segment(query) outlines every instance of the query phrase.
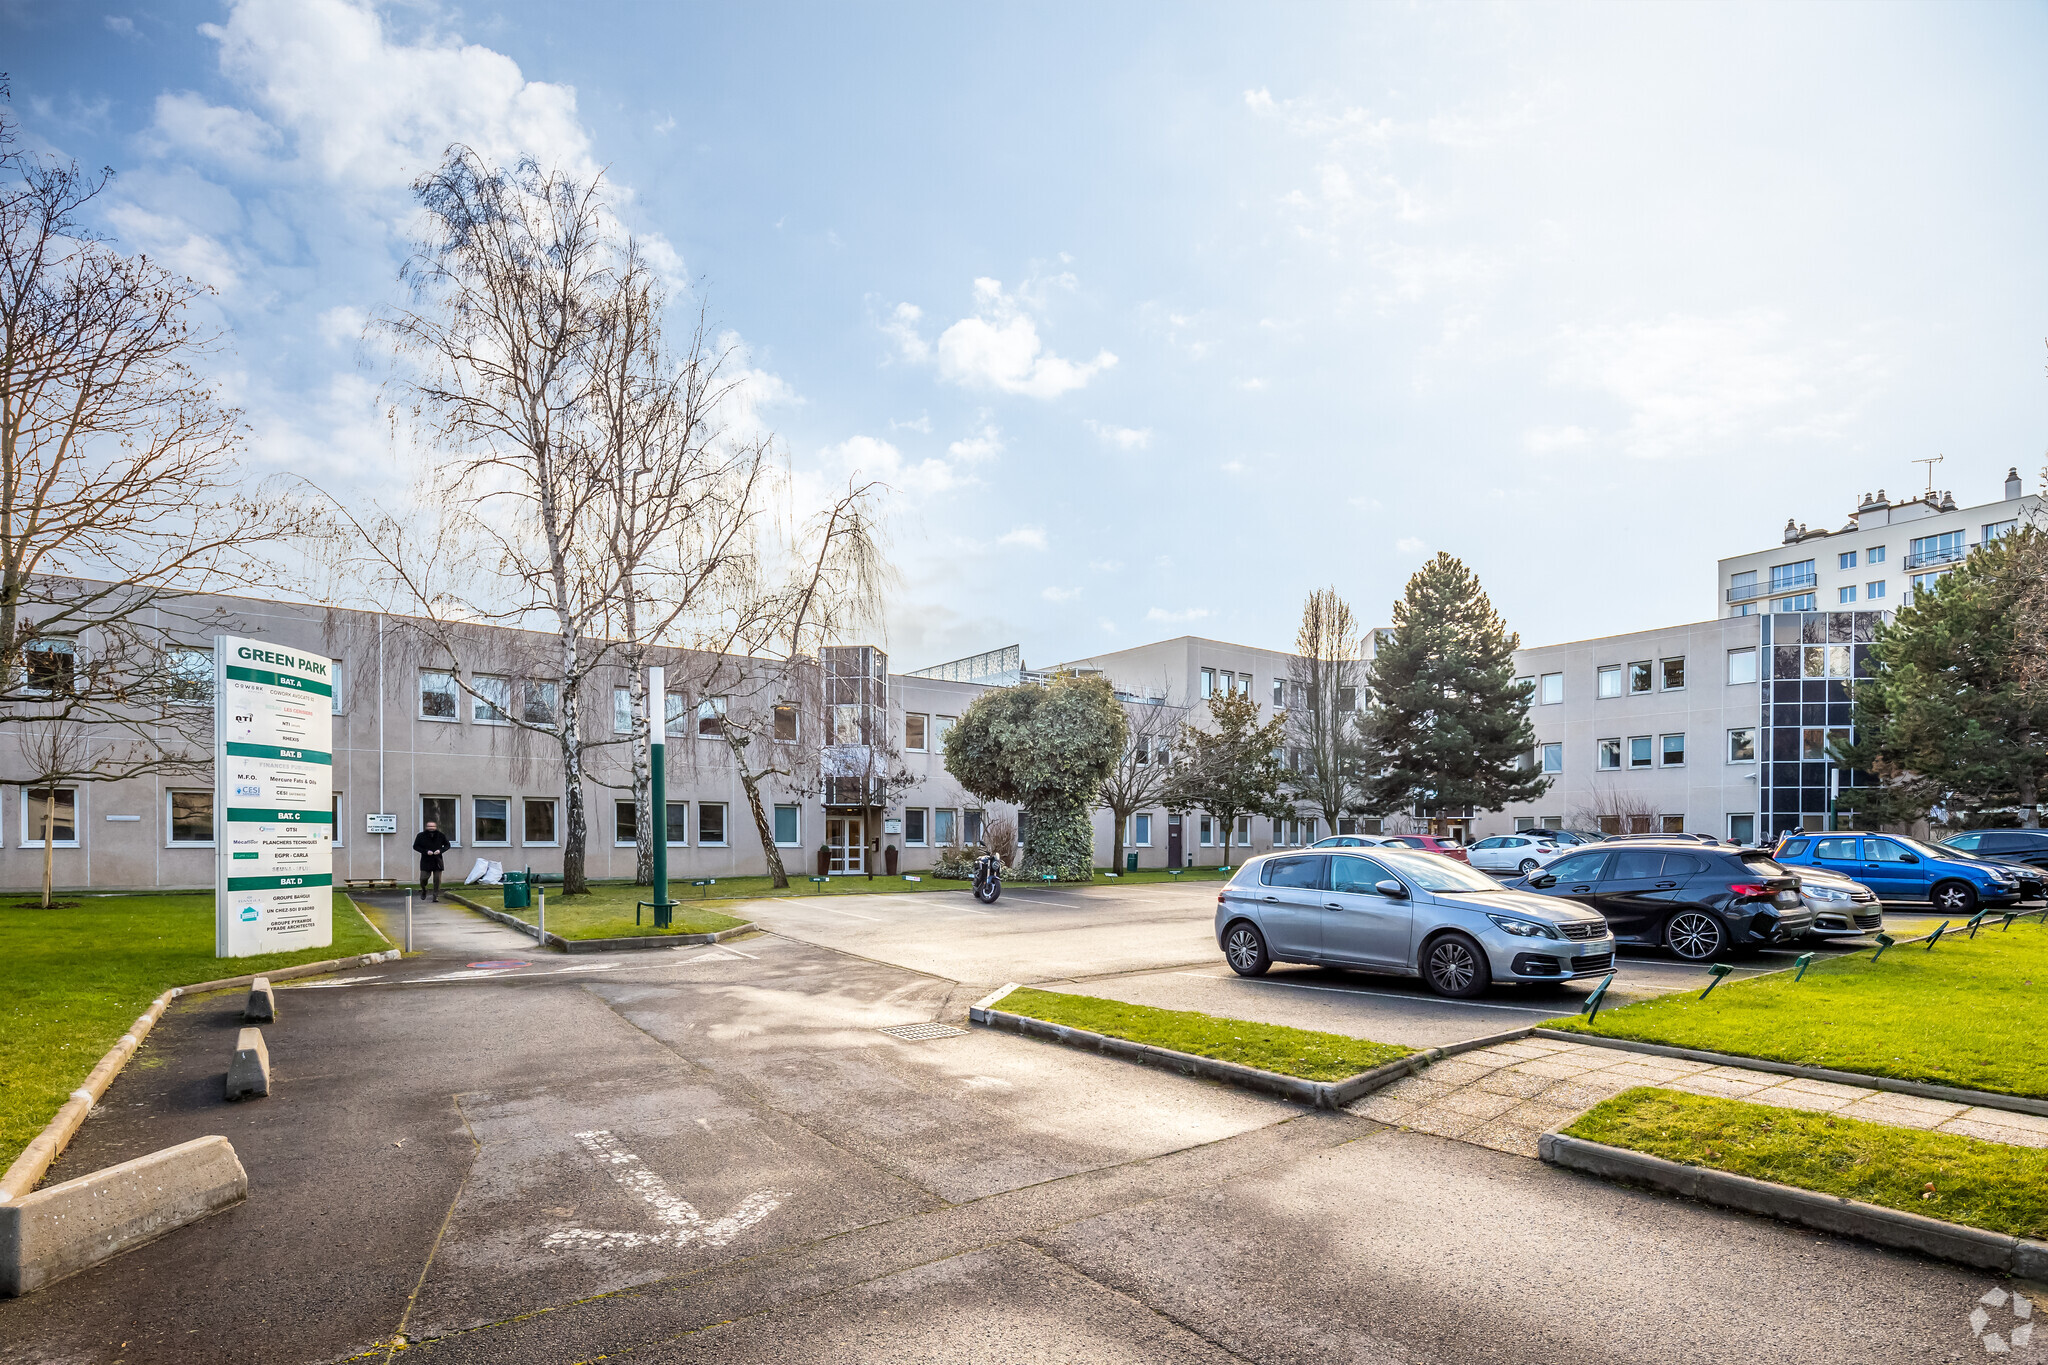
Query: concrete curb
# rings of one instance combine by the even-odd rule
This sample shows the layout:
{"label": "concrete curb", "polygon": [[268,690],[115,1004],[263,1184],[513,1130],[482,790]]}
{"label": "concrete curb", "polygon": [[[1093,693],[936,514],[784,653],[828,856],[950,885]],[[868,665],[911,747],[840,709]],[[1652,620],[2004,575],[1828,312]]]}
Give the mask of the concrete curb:
{"label": "concrete curb", "polygon": [[[258,976],[250,975],[172,988],[157,997],[123,1037],[105,1054],[87,1078],[0,1177],[0,1206],[29,1194],[63,1150],[82,1122],[171,1003],[183,995],[252,984]],[[325,973],[398,959],[398,949],[273,970],[261,974],[270,981]]]}
{"label": "concrete curb", "polygon": [[247,1175],[225,1137],[209,1136],[182,1143],[45,1189],[0,1206],[0,1295],[17,1298],[245,1199],[248,1188]]}
{"label": "concrete curb", "polygon": [[993,1008],[1020,985],[1008,983],[970,1006],[969,1018],[972,1023],[1227,1084],[1327,1110],[1336,1110],[1403,1077],[1416,1074],[1445,1056],[1526,1036],[1527,1029],[1418,1051],[1336,1082],[1317,1082],[1039,1020]]}
{"label": "concrete curb", "polygon": [[277,1016],[275,997],[271,984],[267,977],[259,977],[251,983],[242,1018],[249,1023],[275,1023]]}
{"label": "concrete curb", "polygon": [[266,1044],[260,1028],[245,1027],[239,1030],[236,1045],[225,1075],[224,1098],[229,1101],[268,1096],[270,1092],[270,1063]]}
{"label": "concrete curb", "polygon": [[1538,1027],[1531,1031],[1538,1037],[1717,1065],[1906,1094],[1941,1101],[2048,1117],[2048,1101],[1784,1062]]}
{"label": "concrete curb", "polygon": [[1657,1157],[1552,1132],[1539,1136],[1539,1154],[1546,1163],[1654,1189],[1961,1264],[2036,1279],[2048,1274],[2048,1244],[1958,1225],[1918,1215],[1730,1173],[1676,1163]]}
{"label": "concrete curb", "polygon": [[[544,942],[536,937],[536,947],[553,947],[571,955],[608,951],[655,949],[716,943],[757,929],[751,921],[710,933],[637,936],[615,938],[569,940],[553,933],[546,934]],[[503,911],[492,908],[453,892],[445,892],[449,899],[530,936],[536,936],[537,926]]]}

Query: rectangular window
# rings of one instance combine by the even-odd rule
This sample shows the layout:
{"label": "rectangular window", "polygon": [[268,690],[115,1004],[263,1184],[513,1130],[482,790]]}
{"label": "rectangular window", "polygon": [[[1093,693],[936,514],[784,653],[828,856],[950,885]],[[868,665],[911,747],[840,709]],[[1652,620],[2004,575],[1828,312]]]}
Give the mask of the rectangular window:
{"label": "rectangular window", "polygon": [[905,714],[905,748],[910,751],[923,752],[927,750],[927,733],[928,717],[922,714]]}
{"label": "rectangular window", "polygon": [[1597,746],[1597,769],[1604,771],[1620,770],[1621,766],[1621,740],[1616,738],[1599,739]]}
{"label": "rectangular window", "polygon": [[1871,581],[1865,585],[1865,597],[1872,600],[1885,598],[1887,594],[1887,585],[1885,580]]}
{"label": "rectangular window", "polygon": [[933,742],[935,750],[942,753],[947,733],[957,721],[957,717],[941,715],[936,717],[933,732]]}
{"label": "rectangular window", "polygon": [[52,636],[33,639],[26,644],[23,655],[26,690],[32,696],[70,695],[73,689],[76,647],[72,639]]}
{"label": "rectangular window", "polygon": [[1856,568],[1858,564],[1858,553],[1854,550],[1838,553],[1838,569],[1847,570]]}
{"label": "rectangular window", "polygon": [[525,798],[523,802],[523,843],[528,846],[551,846],[557,843],[557,804],[553,799]]}
{"label": "rectangular window", "polygon": [[211,704],[214,698],[214,659],[211,649],[177,647],[170,650],[166,665],[167,689],[169,700],[176,704],[187,705]]}
{"label": "rectangular window", "polygon": [[1215,845],[1216,841],[1214,828],[1211,817],[1204,815],[1199,818],[1198,831],[1198,844],[1202,847],[1210,847]]}
{"label": "rectangular window", "polygon": [[1728,815],[1727,838],[1734,843],[1747,845],[1755,842],[1755,818],[1752,813]]}
{"label": "rectangular window", "polygon": [[698,845],[714,847],[725,846],[727,842],[727,809],[725,803],[699,802],[698,807]]}
{"label": "rectangular window", "polygon": [[346,824],[344,820],[343,793],[339,791],[331,791],[332,834],[331,839],[332,847],[339,848],[345,845]]}
{"label": "rectangular window", "polygon": [[1910,585],[1915,595],[1932,592],[1941,579],[1947,575],[1947,570],[1936,572],[1911,575]]}
{"label": "rectangular window", "polygon": [[1685,736],[1681,734],[1668,734],[1661,737],[1662,765],[1668,767],[1685,765]]}
{"label": "rectangular window", "polygon": [[1540,746],[1542,771],[1546,773],[1560,773],[1563,767],[1562,757],[1563,745],[1559,743],[1547,743]]}
{"label": "rectangular window", "polygon": [[1758,576],[1757,570],[1748,570],[1731,575],[1728,599],[1732,602],[1758,596],[1757,584]]}
{"label": "rectangular window", "polygon": [[678,693],[667,693],[665,700],[665,734],[669,736],[685,736],[689,733],[690,717],[691,713],[685,695]]}
{"label": "rectangular window", "polygon": [[1659,817],[1661,828],[1659,832],[1669,834],[1684,833],[1684,816],[1676,814],[1664,814]]}
{"label": "rectangular window", "polygon": [[1151,828],[1152,816],[1148,813],[1132,815],[1130,841],[1134,847],[1147,848],[1151,843]]}
{"label": "rectangular window", "polygon": [[557,703],[557,685],[552,682],[528,680],[522,684],[522,718],[527,724],[537,726],[552,726],[555,722]]}
{"label": "rectangular window", "polygon": [[615,734],[630,734],[633,729],[633,721],[630,688],[615,687],[612,692],[613,703],[612,710],[612,726]]}
{"label": "rectangular window", "polygon": [[1648,768],[1652,766],[1652,740],[1648,735],[1629,738],[1629,765],[1631,769]]}
{"label": "rectangular window", "polygon": [[459,798],[454,796],[422,796],[420,800],[420,828],[422,832],[431,821],[440,833],[449,840],[451,846],[460,846],[459,810],[460,806]]}
{"label": "rectangular window", "polygon": [[904,827],[904,839],[907,846],[921,847],[927,844],[927,833],[928,811],[922,808],[907,808],[905,812]]}
{"label": "rectangular window", "polygon": [[1531,676],[1522,676],[1513,679],[1513,686],[1528,702],[1533,703],[1535,699],[1535,678]]}
{"label": "rectangular window", "polygon": [[1827,731],[1823,728],[1806,728],[1801,731],[1801,761],[1823,761],[1827,758],[1826,747]]}
{"label": "rectangular window", "polygon": [[453,722],[458,719],[457,701],[458,687],[454,674],[446,671],[422,670],[420,678],[419,718]]}
{"label": "rectangular window", "polygon": [[1653,672],[1651,662],[1646,660],[1629,663],[1628,667],[1629,693],[1634,694],[1645,694],[1651,692]]}
{"label": "rectangular window", "polygon": [[1887,557],[1886,546],[1874,546],[1866,549],[1864,553],[1865,565],[1874,565],[1885,562]]}
{"label": "rectangular window", "polygon": [[861,712],[858,704],[833,704],[831,709],[832,743],[836,745],[848,745],[862,743]]}
{"label": "rectangular window", "polygon": [[1753,646],[1727,651],[1727,682],[1731,685],[1753,683],[1758,680],[1758,662],[1757,651]]}
{"label": "rectangular window", "polygon": [[934,811],[933,841],[936,846],[949,847],[954,845],[957,819],[957,812],[952,809],[938,809]]}
{"label": "rectangular window", "polygon": [[508,677],[489,675],[474,675],[472,679],[472,718],[473,723],[501,725],[509,723],[511,683]]}
{"label": "rectangular window", "polygon": [[1353,686],[1340,686],[1337,690],[1339,711],[1350,712],[1358,709],[1357,702],[1357,689]]}
{"label": "rectangular window", "polygon": [[473,841],[477,846],[509,846],[509,797],[480,797],[472,799]]}
{"label": "rectangular window", "polygon": [[1560,672],[1541,675],[1540,692],[1541,703],[1546,705],[1561,704],[1564,699],[1564,675]]}
{"label": "rectangular window", "polygon": [[1854,584],[1838,587],[1838,604],[1853,604],[1857,599],[1857,589]]}
{"label": "rectangular window", "polygon": [[1778,600],[1773,605],[1775,611],[1783,613],[1807,612],[1815,610],[1815,594],[1807,593],[1802,595]]}
{"label": "rectangular window", "polygon": [[1739,727],[1728,730],[1728,747],[1727,760],[1732,763],[1747,763],[1755,761],[1755,727]]}
{"label": "rectangular window", "polygon": [[772,721],[774,738],[777,743],[793,744],[798,742],[800,735],[798,711],[796,706],[789,704],[777,704],[772,709]]}
{"label": "rectangular window", "polygon": [[688,846],[689,820],[689,803],[685,801],[667,802],[665,814],[665,832],[667,845],[671,847],[684,847]]}
{"label": "rectangular window", "polygon": [[1988,545],[2013,532],[2017,526],[2017,519],[2009,519],[2001,522],[1984,525],[1982,529],[1982,543]]}
{"label": "rectangular window", "polygon": [[1661,667],[1662,691],[1681,690],[1686,686],[1686,661],[1684,655],[1672,658],[1665,658],[1660,661]]}
{"label": "rectangular window", "polygon": [[77,790],[71,787],[56,787],[53,800],[50,787],[20,789],[23,830],[20,847],[42,849],[46,817],[52,822],[50,831],[52,847],[78,847],[77,816]]}
{"label": "rectangular window", "polygon": [[[344,660],[334,658],[331,662],[331,685],[330,708],[331,714],[343,714],[345,707]],[[341,828],[337,823],[337,835]]]}
{"label": "rectangular window", "polygon": [[1957,530],[1911,539],[1906,567],[1910,569],[1927,564],[1954,562],[1961,559],[1965,552],[1963,531]]}
{"label": "rectangular window", "polygon": [[1203,668],[1200,674],[1201,697],[1205,700],[1212,698],[1215,694],[1216,673],[1213,668]]}
{"label": "rectangular window", "polygon": [[721,737],[724,733],[727,699],[721,696],[702,698],[697,707],[697,734],[701,737]]}
{"label": "rectangular window", "polygon": [[1272,681],[1272,705],[1276,710],[1286,708],[1286,680],[1275,677]]}
{"label": "rectangular window", "polygon": [[1771,593],[1780,593],[1799,588],[1810,587],[1816,582],[1815,561],[1811,558],[1795,563],[1771,566],[1769,584]]}
{"label": "rectangular window", "polygon": [[774,837],[778,847],[801,847],[800,818],[800,807],[793,805],[777,805],[774,809]]}
{"label": "rectangular window", "polygon": [[1623,695],[1623,677],[1621,665],[1610,665],[1597,668],[1597,698],[1615,698]]}
{"label": "rectangular window", "polygon": [[634,801],[615,801],[615,846],[624,847],[635,846],[637,841],[637,809]]}
{"label": "rectangular window", "polygon": [[167,795],[168,846],[213,846],[215,842],[214,793],[210,791],[169,791]]}
{"label": "rectangular window", "polygon": [[963,841],[969,848],[981,845],[984,837],[985,815],[981,809],[969,809],[963,812]]}
{"label": "rectangular window", "polygon": [[1252,817],[1248,815],[1238,817],[1236,836],[1234,841],[1237,846],[1249,849],[1252,837]]}

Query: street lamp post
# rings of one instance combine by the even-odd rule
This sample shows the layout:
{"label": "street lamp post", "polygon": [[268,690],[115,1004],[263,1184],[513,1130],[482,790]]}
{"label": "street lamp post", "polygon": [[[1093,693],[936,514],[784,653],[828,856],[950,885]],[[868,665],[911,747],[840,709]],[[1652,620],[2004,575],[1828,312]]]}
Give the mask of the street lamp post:
{"label": "street lamp post", "polygon": [[650,809],[654,925],[661,930],[672,925],[672,903],[669,897],[666,828],[665,755],[666,705],[665,668],[649,667],[648,699],[650,771],[651,775]]}

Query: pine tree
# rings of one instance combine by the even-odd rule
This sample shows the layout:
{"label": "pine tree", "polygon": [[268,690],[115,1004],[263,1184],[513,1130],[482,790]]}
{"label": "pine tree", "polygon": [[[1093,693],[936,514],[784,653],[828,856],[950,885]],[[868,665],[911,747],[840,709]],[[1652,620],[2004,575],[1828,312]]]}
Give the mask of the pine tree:
{"label": "pine tree", "polygon": [[1283,789],[1287,778],[1278,753],[1285,739],[1286,719],[1278,716],[1261,726],[1258,704],[1245,694],[1220,693],[1208,702],[1214,730],[1189,725],[1182,741],[1182,754],[1166,796],[1167,805],[1180,809],[1200,809],[1223,822],[1223,862],[1228,865],[1236,822],[1243,815],[1282,816],[1291,808]]}
{"label": "pine tree", "polygon": [[1369,680],[1370,702],[1364,726],[1384,767],[1365,784],[1371,808],[1388,811],[1417,806],[1435,814],[1470,806],[1492,810],[1540,796],[1551,783],[1528,761],[1534,745],[1527,686],[1515,683],[1513,655],[1520,638],[1508,632],[1474,575],[1458,559],[1441,552],[1410,579],[1403,600],[1393,606],[1393,629],[1383,634]]}
{"label": "pine tree", "polygon": [[1974,824],[1986,811],[2016,808],[2026,826],[2039,827],[2039,799],[2048,774],[2048,699],[2034,682],[2027,639],[2048,550],[2048,534],[2028,526],[1976,552],[1933,587],[1902,606],[1871,644],[1871,678],[1857,686],[1856,739],[1840,757],[1854,769],[1877,776],[1880,786],[1845,789],[1841,805],[1854,807],[1862,823],[1910,824],[1938,805]]}

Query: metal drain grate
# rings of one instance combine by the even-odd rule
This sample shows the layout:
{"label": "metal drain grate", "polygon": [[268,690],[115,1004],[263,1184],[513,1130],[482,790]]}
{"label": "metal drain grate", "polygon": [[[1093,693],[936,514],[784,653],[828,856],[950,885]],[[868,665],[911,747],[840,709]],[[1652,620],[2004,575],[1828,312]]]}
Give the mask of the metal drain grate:
{"label": "metal drain grate", "polygon": [[886,1028],[879,1031],[903,1041],[925,1041],[964,1035],[967,1030],[935,1021]]}

